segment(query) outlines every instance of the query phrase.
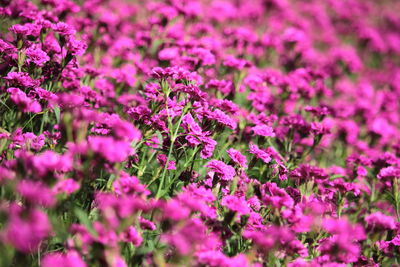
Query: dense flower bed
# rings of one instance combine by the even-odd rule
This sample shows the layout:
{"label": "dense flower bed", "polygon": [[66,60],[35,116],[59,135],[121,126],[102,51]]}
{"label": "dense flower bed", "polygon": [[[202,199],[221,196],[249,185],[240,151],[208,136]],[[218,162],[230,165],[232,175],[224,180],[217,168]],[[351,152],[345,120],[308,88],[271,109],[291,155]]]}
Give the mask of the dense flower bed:
{"label": "dense flower bed", "polygon": [[166,0],[162,1],[84,0],[0,1],[0,266],[82,267],[87,266],[293,266],[396,266],[400,264],[400,2],[395,0]]}

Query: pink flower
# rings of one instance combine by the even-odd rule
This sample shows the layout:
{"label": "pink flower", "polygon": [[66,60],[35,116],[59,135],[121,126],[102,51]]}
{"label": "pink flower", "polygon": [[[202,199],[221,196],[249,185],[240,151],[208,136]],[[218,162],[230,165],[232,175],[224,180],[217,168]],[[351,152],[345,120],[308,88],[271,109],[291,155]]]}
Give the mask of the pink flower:
{"label": "pink flower", "polygon": [[121,237],[124,242],[131,242],[134,246],[138,247],[142,244],[143,240],[143,239],[134,227],[130,226],[123,234],[122,232],[122,237]]}
{"label": "pink flower", "polygon": [[66,154],[62,155],[58,154],[51,150],[47,150],[40,154],[36,154],[35,156],[29,155],[26,160],[26,164],[32,167],[35,172],[35,175],[42,176],[49,175],[47,174],[52,174],[57,171],[64,172],[68,171],[72,169],[72,162],[71,155]]}
{"label": "pink flower", "polygon": [[216,63],[216,61],[215,57],[210,50],[198,47],[197,47],[189,50],[188,53],[192,55],[195,58],[204,66],[210,66]]}
{"label": "pink flower", "polygon": [[35,87],[39,86],[39,81],[35,80],[30,77],[28,73],[24,72],[9,72],[6,77],[3,78],[7,80],[12,86],[25,87],[25,88],[30,87]]}
{"label": "pink flower", "polygon": [[67,48],[69,53],[74,56],[82,56],[85,52],[87,48],[87,45],[85,41],[75,39],[73,36],[69,36],[69,38],[67,38]]}
{"label": "pink flower", "polygon": [[224,65],[233,68],[237,70],[241,70],[244,68],[249,66],[251,64],[246,60],[233,57],[235,56],[229,55],[224,59],[223,64]]}
{"label": "pink flower", "polygon": [[288,228],[284,227],[270,226],[270,227],[263,229],[259,231],[253,230],[248,229],[243,232],[243,237],[247,239],[251,239],[262,251],[268,252],[273,249],[279,247],[288,243],[295,239],[294,235],[290,232]]}
{"label": "pink flower", "polygon": [[278,187],[276,183],[266,182],[262,187],[262,198],[263,202],[267,205],[271,205],[272,207],[280,209],[280,208],[284,207],[288,208],[292,208],[294,204],[294,201],[284,189]]}
{"label": "pink flower", "polygon": [[214,151],[217,144],[217,142],[211,138],[209,137],[203,136],[199,138],[203,143],[203,147],[200,154],[201,158],[205,159],[210,158],[213,154]]}
{"label": "pink flower", "polygon": [[251,143],[249,146],[249,152],[254,155],[256,156],[254,157],[261,159],[266,163],[272,162],[271,161],[271,156],[266,152],[262,150],[256,145]]}
{"label": "pink flower", "polygon": [[229,257],[220,251],[217,251],[210,250],[206,251],[201,251],[196,253],[196,256],[200,264],[212,267],[245,267],[249,266],[248,260],[244,254],[240,254],[235,256],[236,257]]}
{"label": "pink flower", "polygon": [[400,168],[391,166],[388,167],[384,168],[383,167],[380,171],[377,177],[379,179],[386,181],[392,181],[397,178],[400,178]]}
{"label": "pink flower", "polygon": [[161,237],[163,241],[175,247],[180,254],[185,255],[195,250],[196,246],[202,244],[207,238],[207,229],[201,221],[197,219],[187,219],[183,225],[176,224],[172,233],[165,234]]}
{"label": "pink flower", "polygon": [[40,182],[37,182],[29,180],[23,180],[21,181],[20,181],[17,187],[18,192],[24,199],[32,204],[41,205],[41,206],[50,207],[54,205],[55,204],[55,200],[53,192],[44,184]]}
{"label": "pink flower", "polygon": [[275,134],[272,128],[272,127],[269,126],[264,124],[259,124],[261,125],[257,125],[253,127],[252,128],[252,129],[255,135],[257,135],[267,137],[275,137]]}
{"label": "pink flower", "polygon": [[69,251],[65,254],[57,252],[48,254],[43,257],[42,262],[42,266],[45,267],[52,267],[56,266],[61,267],[84,267],[88,266],[86,264],[81,257],[76,251]]}
{"label": "pink flower", "polygon": [[188,217],[191,211],[190,209],[186,207],[176,199],[172,199],[167,202],[165,202],[160,205],[162,209],[164,212],[164,217],[170,219],[177,221],[184,219]]}
{"label": "pink flower", "polygon": [[366,237],[364,230],[359,224],[352,225],[345,219],[339,219],[327,218],[322,222],[322,226],[326,231],[332,235],[332,236],[322,241],[319,248],[322,254],[328,256],[328,258],[332,260],[336,260],[341,262],[348,263],[357,261],[361,251],[359,245],[355,242],[360,240],[364,240]]}
{"label": "pink flower", "polygon": [[212,111],[209,110],[205,115],[208,119],[214,120],[221,124],[230,128],[233,130],[235,130],[237,126],[237,122],[227,115],[222,111],[218,109],[216,109]]}
{"label": "pink flower", "polygon": [[[157,159],[160,164],[160,165],[165,166],[167,162],[167,155],[163,154],[158,154],[157,157]],[[171,160],[169,160],[168,163],[167,170],[176,170],[176,165],[175,161]]]}
{"label": "pink flower", "polygon": [[247,161],[246,157],[237,150],[232,148],[230,148],[227,152],[228,154],[235,163],[244,168],[247,168]]}
{"label": "pink flower", "polygon": [[53,26],[54,31],[55,31],[61,35],[63,36],[67,36],[74,35],[76,31],[75,30],[72,26],[66,23],[62,22],[59,22]]}
{"label": "pink flower", "polygon": [[395,229],[396,227],[396,221],[392,216],[388,216],[379,211],[370,214],[365,217],[365,220],[368,225],[369,226],[375,229],[379,229],[386,230]]}
{"label": "pink flower", "polygon": [[400,234],[399,234],[391,240],[391,243],[396,246],[400,246]]}
{"label": "pink flower", "polygon": [[45,144],[45,136],[42,134],[37,136],[34,134],[30,132],[22,133],[22,129],[20,128],[19,128],[14,131],[12,138],[13,142],[14,143],[10,145],[10,148],[19,146],[36,151],[40,151],[41,149]]}
{"label": "pink flower", "polygon": [[197,122],[196,122],[190,112],[183,117],[182,124],[187,130],[190,133],[195,135],[199,135],[199,136],[203,135],[202,129]]}
{"label": "pink flower", "polygon": [[29,63],[31,62],[40,67],[43,67],[44,63],[45,63],[50,60],[50,59],[46,52],[38,48],[35,48],[31,47],[27,49],[26,50],[27,62]]}
{"label": "pink flower", "polygon": [[141,228],[147,230],[153,231],[157,229],[156,225],[153,222],[142,217],[139,217],[140,225]]}
{"label": "pink flower", "polygon": [[80,187],[79,183],[74,180],[70,178],[68,179],[62,180],[57,182],[55,186],[53,188],[53,192],[55,192],[57,194],[61,193],[65,193],[68,195],[73,193],[77,191]]}
{"label": "pink flower", "polygon": [[112,129],[114,136],[115,136],[119,139],[129,141],[139,141],[141,138],[141,133],[138,129],[134,127],[132,123],[125,121],[121,119],[117,116],[113,116],[114,114],[113,115],[105,119],[105,124],[106,124]]}
{"label": "pink flower", "polygon": [[184,188],[182,192],[177,196],[177,198],[183,206],[189,208],[193,212],[200,212],[200,214],[206,218],[215,219],[217,216],[215,208],[212,204],[215,199],[215,197],[210,189],[206,189],[203,187],[198,187],[192,184]]}
{"label": "pink flower", "polygon": [[8,88],[7,91],[10,95],[11,100],[24,112],[28,112],[37,113],[41,111],[42,110],[41,106],[37,101],[30,98],[22,91],[20,89],[12,87],[13,88]]}
{"label": "pink flower", "polygon": [[206,88],[210,89],[213,88],[217,89],[219,91],[224,94],[228,94],[234,90],[234,86],[232,82],[231,81],[221,80],[212,79],[207,83]]}
{"label": "pink flower", "polygon": [[125,172],[121,171],[119,179],[115,180],[113,184],[115,193],[119,195],[126,194],[138,194],[149,195],[150,191],[145,187],[147,186],[142,185],[137,177],[133,176],[131,176]]}
{"label": "pink flower", "polygon": [[217,160],[212,160],[208,162],[206,166],[207,167],[216,174],[217,174],[218,177],[223,180],[226,181],[232,180],[236,174],[235,169],[221,161]]}
{"label": "pink flower", "polygon": [[23,211],[21,207],[14,204],[10,207],[9,215],[9,219],[7,225],[5,229],[5,234],[7,241],[11,243],[17,250],[27,253],[36,251],[40,244],[44,239],[50,235],[51,230],[51,226],[46,214],[39,210],[33,210]]}
{"label": "pink flower", "polygon": [[179,48],[175,47],[170,47],[172,48],[165,48],[161,50],[158,54],[158,58],[161,60],[171,60],[178,57],[179,55]]}
{"label": "pink flower", "polygon": [[105,159],[113,163],[125,161],[131,153],[132,149],[129,142],[122,141],[118,141],[111,137],[94,136],[90,136],[88,142],[89,140],[89,145],[92,151],[100,155]]}
{"label": "pink flower", "polygon": [[238,197],[233,195],[226,195],[228,196],[224,196],[221,201],[221,205],[226,207],[230,210],[235,212],[240,215],[245,215],[250,213],[250,209],[246,201],[243,197],[241,198]]}

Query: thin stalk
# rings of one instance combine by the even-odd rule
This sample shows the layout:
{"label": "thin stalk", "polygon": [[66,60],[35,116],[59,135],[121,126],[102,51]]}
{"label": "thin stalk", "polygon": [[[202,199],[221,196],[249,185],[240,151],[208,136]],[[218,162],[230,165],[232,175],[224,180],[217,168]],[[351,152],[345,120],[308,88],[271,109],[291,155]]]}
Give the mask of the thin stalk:
{"label": "thin stalk", "polygon": [[[169,150],[167,157],[167,160],[164,168],[163,171],[158,189],[156,195],[156,199],[160,198],[162,189],[165,183],[165,181],[168,165],[171,160],[173,149],[174,144],[178,135],[180,125],[187,110],[187,107],[189,106],[185,106],[185,107],[182,111],[182,113],[176,125],[175,131],[172,133],[171,138],[171,142]],[[169,116],[169,121],[171,121],[171,120]]]}

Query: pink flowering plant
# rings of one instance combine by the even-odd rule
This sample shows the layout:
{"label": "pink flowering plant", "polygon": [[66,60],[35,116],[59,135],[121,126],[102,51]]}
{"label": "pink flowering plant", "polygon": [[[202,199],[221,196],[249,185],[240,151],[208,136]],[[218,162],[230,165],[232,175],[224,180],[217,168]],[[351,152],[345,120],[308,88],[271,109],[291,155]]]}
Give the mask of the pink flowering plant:
{"label": "pink flowering plant", "polygon": [[0,3],[0,266],[80,267],[183,266],[237,267],[286,266],[296,267],[319,266],[400,266],[400,2],[393,0],[309,0],[153,0],[147,1],[129,0],[13,0]]}

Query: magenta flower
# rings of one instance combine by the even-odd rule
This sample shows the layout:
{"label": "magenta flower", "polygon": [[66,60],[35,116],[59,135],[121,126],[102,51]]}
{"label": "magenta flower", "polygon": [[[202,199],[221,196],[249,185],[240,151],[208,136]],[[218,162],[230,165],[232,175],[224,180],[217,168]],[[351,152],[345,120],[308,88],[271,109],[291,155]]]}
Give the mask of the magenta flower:
{"label": "magenta flower", "polygon": [[31,62],[40,67],[43,67],[44,63],[45,63],[50,60],[50,59],[46,52],[38,48],[35,48],[31,47],[27,49],[26,50],[27,62],[30,63],[32,63]]}
{"label": "magenta flower", "polygon": [[73,193],[79,190],[80,186],[78,182],[74,181],[74,180],[69,178],[69,179],[62,180],[57,182],[57,183],[52,189],[56,194],[63,193],[68,194],[68,195]]}
{"label": "magenta flower", "polygon": [[224,65],[238,70],[241,70],[250,65],[248,61],[247,60],[235,58],[234,56],[230,55],[226,57],[223,62]]}
{"label": "magenta flower", "polygon": [[[158,154],[157,157],[157,159],[160,164],[161,165],[165,167],[165,166],[167,163],[167,155],[163,154]],[[172,160],[169,160],[168,163],[167,170],[176,170],[176,162]]]}
{"label": "magenta flower", "polygon": [[165,202],[160,205],[164,212],[164,217],[170,219],[177,221],[184,219],[188,217],[191,211],[190,208],[183,206],[179,201],[175,199],[172,199],[167,202]]}
{"label": "magenta flower", "polygon": [[197,260],[198,258],[199,263],[209,266],[214,267],[238,267],[249,266],[248,260],[244,254],[240,254],[230,258],[223,253],[219,251],[210,250],[208,251],[201,251],[196,254]]}
{"label": "magenta flower", "polygon": [[253,127],[252,128],[253,131],[255,135],[257,135],[267,137],[275,137],[275,134],[272,128],[272,127],[269,126],[264,124],[260,124],[262,125],[257,125]]}
{"label": "magenta flower", "polygon": [[44,239],[50,235],[51,231],[51,226],[46,214],[42,211],[38,210],[23,211],[21,207],[14,204],[10,208],[9,213],[9,217],[7,225],[5,229],[4,228],[6,240],[14,246],[18,250],[25,253],[33,252],[37,250],[40,244]]}
{"label": "magenta flower", "polygon": [[220,124],[228,127],[234,130],[236,129],[237,125],[236,121],[231,118],[231,117],[227,115],[222,111],[218,109],[216,109],[212,111],[209,110],[205,115],[208,119],[214,120]]}
{"label": "magenta flower", "polygon": [[386,215],[381,212],[378,211],[370,214],[365,217],[365,220],[369,227],[376,229],[386,230],[395,229],[396,227],[396,220],[391,216]]}
{"label": "magenta flower", "polygon": [[161,60],[172,60],[178,57],[179,55],[179,48],[175,47],[170,47],[172,48],[165,48],[161,50],[158,54],[158,58]]}
{"label": "magenta flower", "polygon": [[144,217],[140,217],[139,219],[140,223],[140,227],[143,229],[153,231],[157,229],[156,225],[151,221],[143,218]]}
{"label": "magenta flower", "polygon": [[18,184],[17,189],[18,193],[27,201],[31,203],[32,204],[40,205],[46,207],[50,207],[54,205],[55,204],[55,200],[53,192],[44,184],[40,182],[38,182],[27,180],[23,180]]}
{"label": "magenta flower", "polygon": [[270,205],[275,208],[279,209],[283,207],[289,208],[293,207],[294,203],[293,199],[290,196],[284,189],[278,187],[276,183],[272,183],[268,182],[262,186],[263,191],[262,192],[262,198],[265,204]]}
{"label": "magenta flower", "polygon": [[247,161],[246,157],[237,150],[232,148],[230,148],[227,152],[230,157],[235,163],[244,168],[247,168]]}
{"label": "magenta flower", "polygon": [[88,141],[90,147],[92,151],[102,156],[106,160],[113,163],[125,161],[131,153],[132,149],[130,143],[116,140],[111,137],[91,136]]}
{"label": "magenta flower", "polygon": [[341,262],[348,263],[357,261],[357,260],[360,255],[360,246],[355,242],[357,241],[364,240],[366,237],[364,230],[359,224],[352,225],[345,219],[338,219],[328,218],[323,220],[322,225],[323,228],[332,235],[332,236],[324,240],[319,247],[319,250],[324,254],[331,260],[337,260]]}
{"label": "magenta flower", "polygon": [[229,196],[224,196],[221,201],[221,205],[226,207],[230,210],[235,212],[240,215],[245,215],[250,213],[250,209],[247,204],[245,199],[244,198],[240,198],[236,196],[232,195],[227,195]]}
{"label": "magenta flower", "polygon": [[203,134],[202,129],[197,122],[196,122],[190,112],[183,117],[182,123],[189,133],[200,136]]}
{"label": "magenta flower", "polygon": [[218,176],[221,180],[228,181],[232,180],[236,174],[235,169],[221,161],[217,160],[212,160],[207,163],[206,167],[208,167],[211,171],[212,172]]}
{"label": "magenta flower", "polygon": [[84,267],[88,266],[86,264],[81,257],[76,251],[70,251],[65,254],[64,254],[58,252],[52,253],[45,255],[43,259],[42,260],[42,266],[45,267],[59,266],[68,267]]}
{"label": "magenta flower", "polygon": [[203,148],[201,151],[200,156],[204,159],[206,159],[212,157],[214,151],[217,144],[217,142],[209,137],[205,136],[199,138],[201,140],[203,144]]}
{"label": "magenta flower", "polygon": [[74,56],[82,56],[85,52],[87,48],[87,45],[85,41],[75,39],[74,37],[70,36],[67,40],[67,46],[69,53]]}
{"label": "magenta flower", "polygon": [[138,247],[142,244],[143,240],[143,239],[141,236],[134,227],[130,226],[122,235],[121,239],[125,242],[129,242],[133,244],[134,246]]}
{"label": "magenta flower", "polygon": [[7,91],[10,95],[11,100],[24,112],[28,112],[37,113],[41,111],[42,109],[40,104],[35,100],[28,97],[24,92],[17,88],[11,87],[13,88],[8,88]]}
{"label": "magenta flower", "polygon": [[253,230],[246,230],[242,233],[244,238],[252,240],[262,251],[268,252],[273,249],[284,245],[294,240],[294,236],[289,229],[284,227],[270,226],[263,229],[259,231]]}
{"label": "magenta flower", "polygon": [[43,176],[57,172],[66,172],[72,170],[72,162],[71,155],[66,154],[62,155],[56,153],[51,150],[47,150],[40,154],[36,154],[35,156],[23,154],[21,157],[26,157],[26,165],[32,168],[37,176]]}
{"label": "magenta flower", "polygon": [[382,180],[390,182],[397,178],[398,180],[400,177],[400,168],[391,166],[388,167],[384,168],[383,167],[380,171],[377,177]]}
{"label": "magenta flower", "polygon": [[207,237],[206,228],[200,220],[196,219],[188,219],[182,226],[176,225],[175,229],[173,233],[164,234],[161,239],[175,247],[180,254],[186,255],[195,250],[195,248],[206,240]]}
{"label": "magenta flower", "polygon": [[74,30],[72,26],[66,23],[62,22],[59,22],[53,26],[53,29],[58,33],[63,36],[70,36],[74,34],[75,34],[76,31]]}
{"label": "magenta flower", "polygon": [[255,157],[260,159],[267,163],[271,162],[271,157],[268,153],[263,150],[262,150],[256,145],[251,143],[249,146],[249,152],[255,156]]}
{"label": "magenta flower", "polygon": [[28,88],[29,87],[35,87],[39,86],[39,82],[38,81],[31,78],[28,73],[24,72],[9,72],[6,77],[3,77],[11,84],[9,85],[15,86]]}
{"label": "magenta flower", "polygon": [[234,87],[232,82],[231,81],[221,80],[211,79],[206,85],[207,88],[209,89],[214,88],[224,94],[228,94],[234,90]]}

